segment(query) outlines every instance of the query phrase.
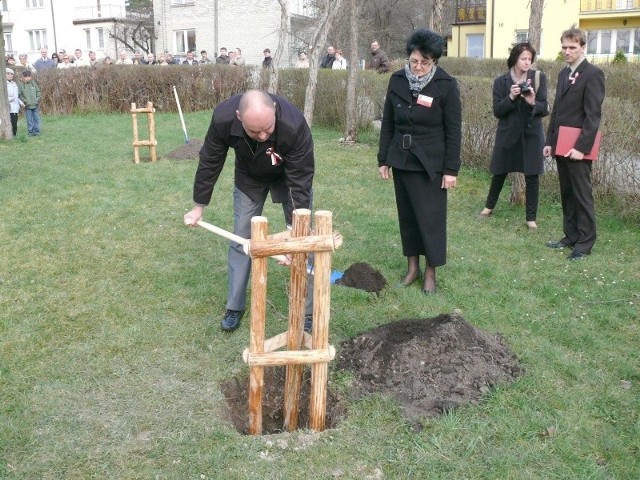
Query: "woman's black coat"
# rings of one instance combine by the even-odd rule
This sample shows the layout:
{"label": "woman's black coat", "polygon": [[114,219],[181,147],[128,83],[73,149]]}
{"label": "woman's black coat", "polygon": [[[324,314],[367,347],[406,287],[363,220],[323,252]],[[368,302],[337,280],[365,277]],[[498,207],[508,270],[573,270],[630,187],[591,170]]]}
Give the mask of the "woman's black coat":
{"label": "woman's black coat", "polygon": [[534,86],[535,71],[529,70],[526,77],[536,92],[535,104],[532,108],[520,95],[513,102],[509,96],[511,87],[514,83],[509,72],[495,79],[493,87],[493,111],[498,120],[495,142],[490,168],[491,174],[503,174],[513,172],[522,172],[526,175],[534,175],[543,173],[544,163],[542,151],[544,147],[544,136],[542,128],[542,117],[548,115],[547,96],[547,80],[545,74],[540,71],[540,85]]}
{"label": "woman's black coat", "polygon": [[461,106],[459,92],[456,80],[439,67],[432,79],[420,93],[422,103],[430,103],[430,106],[422,105],[413,96],[404,70],[397,71],[391,76],[385,102],[379,143],[378,164],[409,171],[426,171],[432,181],[437,173],[456,176],[460,167],[461,123]]}

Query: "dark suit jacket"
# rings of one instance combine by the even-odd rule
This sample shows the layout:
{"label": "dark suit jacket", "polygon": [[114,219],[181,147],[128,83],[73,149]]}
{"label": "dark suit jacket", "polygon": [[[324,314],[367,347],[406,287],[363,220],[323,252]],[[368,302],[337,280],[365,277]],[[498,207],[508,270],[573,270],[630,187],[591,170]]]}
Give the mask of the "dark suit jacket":
{"label": "dark suit jacket", "polygon": [[[238,94],[219,104],[214,110],[213,117],[200,154],[200,159],[195,179],[193,198],[196,204],[209,205],[214,186],[223,168],[229,147],[235,149],[235,184],[237,188],[256,202],[267,188],[270,192],[274,202],[280,203],[290,200],[287,215],[288,221],[293,208],[310,208],[312,184],[314,173],[314,153],[311,132],[304,117],[298,108],[283,98],[271,94],[276,106],[276,128],[267,141],[254,145],[244,131],[242,124],[237,118],[236,114],[242,94]],[[271,156],[266,153],[270,147],[283,159],[281,163],[273,166]]]}
{"label": "dark suit jacket", "polygon": [[[420,93],[432,99],[430,107],[418,104],[417,99],[413,97],[404,70],[400,70],[392,74],[389,83],[384,109],[379,143],[378,164],[400,169],[414,171],[424,170],[431,176],[435,172],[456,176],[461,164],[461,103],[456,80],[439,67],[433,78]],[[408,148],[408,138],[404,135],[411,135],[411,148]]]}
{"label": "dark suit jacket", "polygon": [[582,130],[574,148],[583,153],[589,153],[592,149],[601,119],[601,107],[605,94],[605,81],[603,71],[584,59],[577,67],[572,80],[568,78],[566,69],[561,70],[559,74],[555,99],[547,132],[546,145],[551,146],[555,149],[559,127],[566,126],[581,128]]}
{"label": "dark suit jacket", "polygon": [[536,97],[534,107],[529,106],[525,99],[518,95],[513,102],[509,96],[511,87],[514,83],[509,72],[496,78],[493,87],[493,112],[498,121],[494,146],[490,169],[492,174],[501,174],[513,172],[522,172],[526,175],[542,174],[544,170],[543,154],[544,138],[541,119],[548,114],[547,109],[547,80],[545,74],[540,71],[540,85],[534,86],[535,70],[530,70],[527,74],[527,78],[536,91]]}

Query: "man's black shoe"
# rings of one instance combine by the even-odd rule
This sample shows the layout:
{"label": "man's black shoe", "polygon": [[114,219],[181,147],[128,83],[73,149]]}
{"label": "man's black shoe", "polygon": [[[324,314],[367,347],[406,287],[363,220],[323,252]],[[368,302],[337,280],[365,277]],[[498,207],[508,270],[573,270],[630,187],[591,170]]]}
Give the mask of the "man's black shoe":
{"label": "man's black shoe", "polygon": [[579,260],[587,257],[588,255],[589,254],[574,249],[570,255],[567,258],[572,261],[575,260]]}
{"label": "man's black shoe", "polygon": [[223,331],[231,332],[236,330],[240,326],[240,322],[244,314],[244,310],[233,310],[227,309],[225,314],[221,322],[221,327]]}
{"label": "man's black shoe", "polygon": [[305,314],[304,325],[304,332],[309,333],[309,335],[312,331],[312,327],[313,319],[312,315],[308,314],[306,316]]}
{"label": "man's black shoe", "polygon": [[557,249],[561,249],[566,247],[573,248],[573,245],[568,244],[563,242],[564,241],[550,241],[546,243],[546,247]]}

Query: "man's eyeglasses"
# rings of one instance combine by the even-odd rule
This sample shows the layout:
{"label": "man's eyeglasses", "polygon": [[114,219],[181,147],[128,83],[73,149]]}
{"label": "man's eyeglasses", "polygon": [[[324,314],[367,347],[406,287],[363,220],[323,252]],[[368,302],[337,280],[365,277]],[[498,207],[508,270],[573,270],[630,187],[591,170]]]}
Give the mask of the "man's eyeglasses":
{"label": "man's eyeglasses", "polygon": [[409,62],[412,66],[416,67],[418,66],[427,67],[433,64],[435,62],[432,60],[420,61],[416,59],[410,57]]}

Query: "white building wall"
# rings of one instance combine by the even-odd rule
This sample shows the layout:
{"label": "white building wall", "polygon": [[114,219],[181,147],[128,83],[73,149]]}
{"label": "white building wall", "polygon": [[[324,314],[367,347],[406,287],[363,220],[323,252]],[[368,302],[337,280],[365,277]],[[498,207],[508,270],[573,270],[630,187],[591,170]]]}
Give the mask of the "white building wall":
{"label": "white building wall", "polygon": [[278,33],[280,25],[280,7],[277,0],[246,0],[242,2],[235,0],[160,0],[154,2],[154,12],[157,38],[156,45],[158,53],[166,51],[179,55],[183,53],[177,50],[175,32],[179,30],[194,29],[196,33],[196,49],[198,53],[204,48],[212,59],[217,56],[221,47],[225,47],[229,50],[239,47],[247,64],[252,65],[260,64],[264,57],[262,51],[269,47],[274,56],[278,43]]}
{"label": "white building wall", "polygon": [[[6,3],[6,11],[2,3],[2,21],[5,35],[11,35],[12,50],[14,54],[26,53],[30,61],[34,61],[40,56],[39,48],[32,48],[30,36],[31,31],[38,30],[46,32],[46,46],[49,51],[49,56],[55,51],[65,50],[72,55],[75,48],[82,48],[85,58],[89,49],[96,51],[99,57],[108,54],[113,56],[115,52],[113,42],[108,39],[108,29],[113,27],[112,22],[104,22],[74,25],[74,21],[91,19],[108,18],[116,14],[124,16],[125,12],[125,0],[109,0],[105,1],[83,0],[35,0],[36,7],[27,8],[27,0],[11,0]],[[105,49],[98,48],[98,35],[97,28],[104,28]],[[89,29],[91,36],[91,48],[87,48],[87,43],[85,29]],[[100,11],[96,8],[100,4]]]}
{"label": "white building wall", "polygon": [[[246,0],[242,2],[235,0],[155,0],[154,4],[155,26],[157,30],[156,53],[167,51],[173,54],[179,54],[176,48],[175,34],[176,30],[194,29],[196,33],[196,51],[207,50],[211,59],[216,57],[221,46],[228,49],[241,48],[246,63],[256,65],[262,62],[264,48],[270,48],[274,55],[278,44],[278,31],[280,27],[280,7],[277,0]],[[95,50],[100,58],[107,54],[115,58],[117,49],[113,40],[108,38],[108,31],[113,28],[113,23],[107,20],[124,16],[125,0],[42,0],[42,6],[35,0],[37,7],[27,8],[25,0],[1,0],[3,9],[5,1],[7,10],[2,10],[5,33],[11,36],[12,54],[27,53],[31,62],[39,58],[39,48],[32,48],[30,44],[29,31],[42,30],[46,32],[46,46],[50,54],[63,49],[72,54],[75,48],[82,48],[85,58],[89,49]],[[292,0],[291,13],[307,13],[302,0]],[[102,50],[98,43],[98,28],[103,28],[105,45]],[[89,19],[98,19],[98,4],[104,23],[86,23],[81,21]],[[89,29],[92,48],[88,47],[85,29]]]}

